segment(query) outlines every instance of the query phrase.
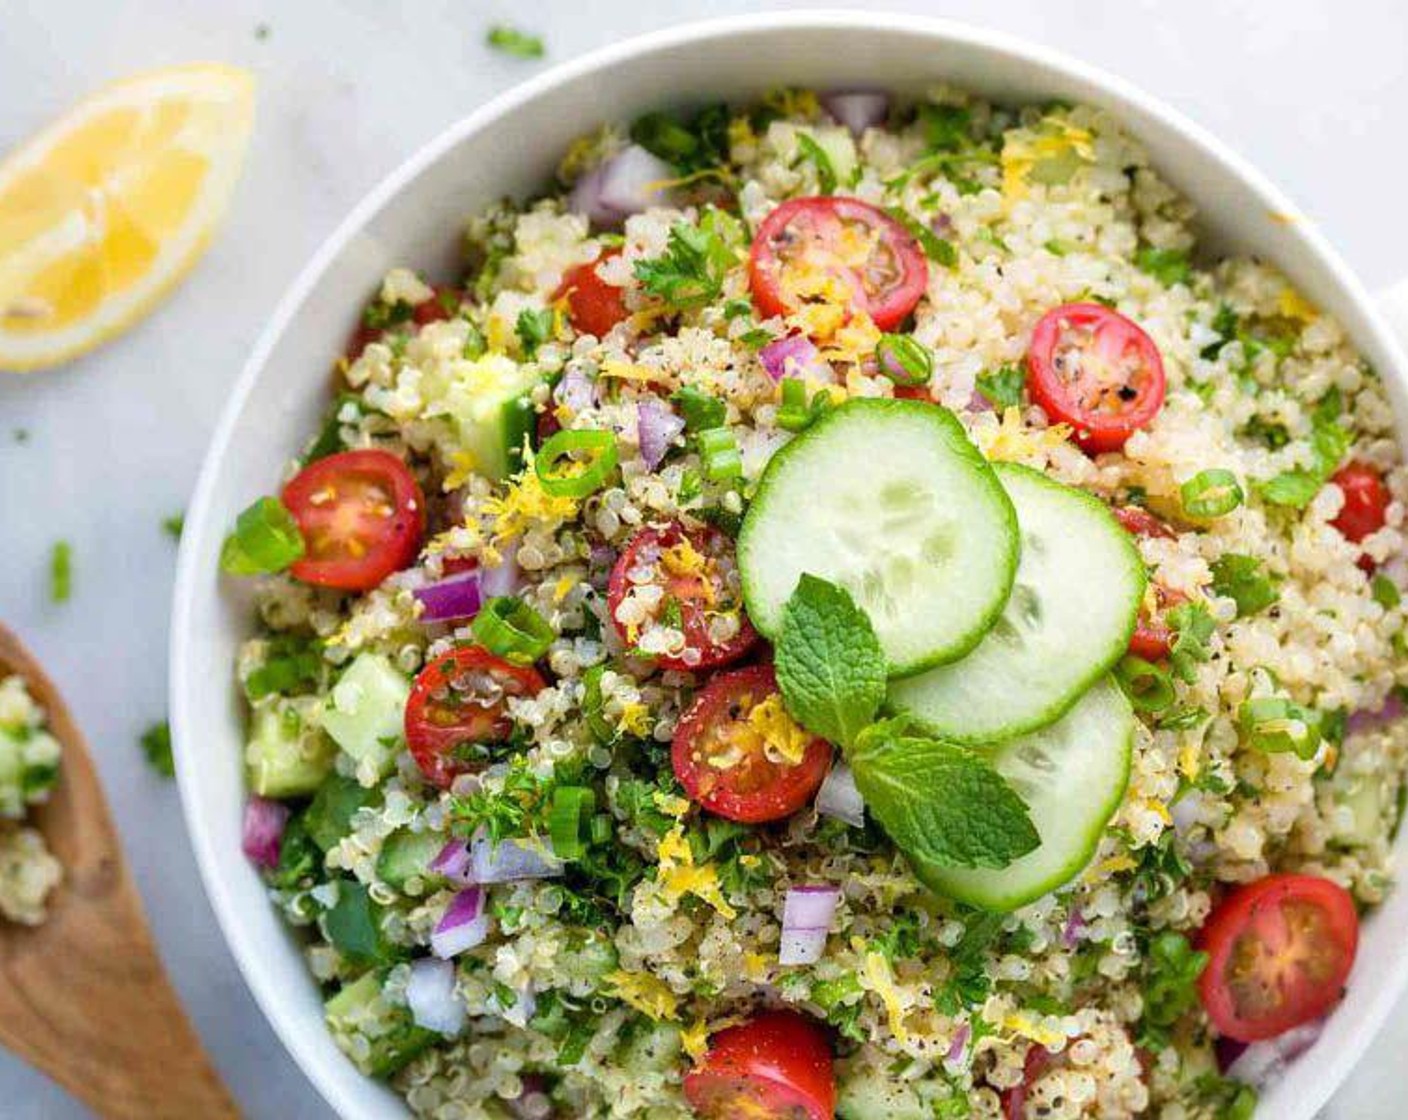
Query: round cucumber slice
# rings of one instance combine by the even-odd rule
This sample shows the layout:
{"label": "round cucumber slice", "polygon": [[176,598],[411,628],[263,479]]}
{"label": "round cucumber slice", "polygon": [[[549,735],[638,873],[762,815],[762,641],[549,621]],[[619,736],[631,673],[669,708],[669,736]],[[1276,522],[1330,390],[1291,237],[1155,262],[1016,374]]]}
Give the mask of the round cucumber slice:
{"label": "round cucumber slice", "polygon": [[887,705],[939,737],[970,744],[995,742],[1042,728],[1062,716],[1126,652],[1145,592],[1147,573],[1131,538],[1099,500],[1020,465],[999,464],[994,467],[1016,509],[1021,539],[1021,555],[1013,590],[999,621],[964,659],[891,684]]}
{"label": "round cucumber slice", "polygon": [[745,603],[754,626],[770,638],[778,635],[785,605],[804,572],[844,586],[870,618],[893,675],[910,674],[965,655],[996,621],[1010,592],[1017,562],[1018,540],[1015,512],[996,476],[949,411],[931,403],[858,398],[840,406],[775,454],[764,473],[737,540]]}
{"label": "round cucumber slice", "polygon": [[966,903],[989,910],[1008,911],[1024,906],[1068,882],[1087,865],[1105,828],[1123,798],[1129,778],[1135,719],[1127,698],[1110,677],[1096,683],[1061,720],[1036,733],[1017,738],[984,751],[1028,805],[1031,818],[1041,839],[1040,847],[1003,869],[929,869],[920,877],[931,889]]}

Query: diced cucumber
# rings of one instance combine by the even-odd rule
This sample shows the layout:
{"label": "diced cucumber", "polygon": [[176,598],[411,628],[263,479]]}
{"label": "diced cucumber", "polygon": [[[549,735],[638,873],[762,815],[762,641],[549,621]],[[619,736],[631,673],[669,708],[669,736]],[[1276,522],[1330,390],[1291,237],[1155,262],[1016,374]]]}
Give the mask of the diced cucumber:
{"label": "diced cucumber", "polygon": [[402,890],[412,878],[426,879],[437,878],[429,869],[429,864],[446,845],[446,836],[431,831],[415,832],[401,828],[385,839],[375,867],[379,878],[397,890]]}
{"label": "diced cucumber", "polygon": [[525,398],[540,379],[540,372],[533,365],[521,365],[502,353],[490,352],[477,359],[456,364],[453,381],[445,388],[443,412],[453,421],[462,447],[472,458],[473,470],[486,477],[495,480],[508,476],[520,463],[523,438],[532,428],[534,411]]}
{"label": "diced cucumber", "polygon": [[1015,510],[997,478],[950,411],[926,402],[857,398],[839,406],[774,455],[762,477],[738,538],[738,557],[747,609],[754,626],[768,637],[777,637],[785,605],[804,572],[845,586],[871,619],[893,675],[908,675],[964,656],[997,621],[1011,589],[1019,550]]}
{"label": "diced cucumber", "polygon": [[354,659],[330,691],[321,720],[323,727],[341,749],[358,763],[357,776],[365,785],[372,785],[393,771],[395,757],[404,744],[404,711],[410,692],[409,680],[383,655],[363,652]]}
{"label": "diced cucumber", "polygon": [[277,698],[255,707],[251,717],[250,734],[245,755],[249,784],[253,793],[270,798],[287,798],[311,794],[332,771],[337,748],[318,726],[319,706],[315,697],[301,697],[294,699]]}
{"label": "diced cucumber", "polygon": [[887,705],[940,737],[967,744],[995,742],[1044,727],[1062,716],[1126,651],[1145,592],[1146,578],[1143,562],[1130,537],[1099,500],[1022,466],[1000,463],[994,468],[1016,509],[1021,539],[1021,554],[1013,590],[999,621],[964,659],[891,684]]}
{"label": "diced cucumber", "polygon": [[857,167],[857,153],[855,143],[848,129],[841,126],[814,126],[798,129],[808,135],[826,155],[841,189],[854,183]]}
{"label": "diced cucumber", "polygon": [[630,1032],[622,1048],[621,1059],[621,1068],[636,1071],[663,1073],[678,1070],[682,1054],[681,1032],[678,1026],[667,1022],[657,1022],[641,1019]]}
{"label": "diced cucumber", "polygon": [[384,998],[381,975],[370,971],[351,984],[346,985],[326,1002],[324,1010],[328,1028],[337,1044],[353,1061],[361,1072],[372,1077],[385,1078],[397,1072],[441,1037],[435,1033],[416,1026],[406,1008],[393,1005]]}
{"label": "diced cucumber", "polygon": [[1349,811],[1345,826],[1336,828],[1336,838],[1350,845],[1367,846],[1385,834],[1385,811],[1389,803],[1389,792],[1382,778],[1365,774],[1338,781],[1334,794],[1335,804]]}
{"label": "diced cucumber", "polygon": [[334,774],[319,787],[305,815],[304,822],[308,834],[323,852],[329,851],[350,833],[352,815],[363,807],[379,805],[383,799],[379,790],[366,788],[353,779]]}
{"label": "diced cucumber", "polygon": [[863,1048],[853,1056],[838,1061],[836,1069],[837,1088],[836,1113],[837,1120],[932,1120],[936,1114],[932,1103],[923,1100],[915,1083],[892,1076],[877,1060],[868,1056]]}
{"label": "diced cucumber", "polygon": [[1010,911],[1027,904],[1067,883],[1089,863],[1105,828],[1123,798],[1128,781],[1135,721],[1129,702],[1113,679],[1106,677],[1095,684],[1061,720],[1041,730],[985,750],[996,767],[1027,803],[1041,842],[1034,851],[1001,870],[955,868],[926,870],[922,877],[932,889],[966,903],[989,910]]}

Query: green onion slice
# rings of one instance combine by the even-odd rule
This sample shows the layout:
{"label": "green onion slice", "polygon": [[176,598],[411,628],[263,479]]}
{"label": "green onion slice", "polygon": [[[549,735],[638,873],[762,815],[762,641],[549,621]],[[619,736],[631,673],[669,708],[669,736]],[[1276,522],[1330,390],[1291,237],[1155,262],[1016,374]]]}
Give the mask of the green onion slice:
{"label": "green onion slice", "polygon": [[305,554],[305,546],[298,524],[287,508],[276,498],[263,496],[239,514],[233,531],[222,544],[220,567],[229,574],[243,576],[283,571]]}
{"label": "green onion slice", "polygon": [[739,477],[743,474],[743,466],[736,439],[732,431],[724,426],[700,432],[698,436],[699,449],[703,462],[705,475],[709,480],[717,482]]}
{"label": "green onion slice", "polygon": [[1230,470],[1215,468],[1200,472],[1182,486],[1180,491],[1183,507],[1188,516],[1199,519],[1216,518],[1231,512],[1242,503],[1244,495],[1235,475]]}
{"label": "green onion slice", "polygon": [[556,636],[550,623],[534,609],[517,597],[501,596],[490,599],[475,617],[470,626],[471,632],[477,642],[495,656],[516,665],[530,665],[538,660],[547,652]]}
{"label": "green onion slice", "polygon": [[1239,707],[1238,720],[1250,746],[1268,753],[1292,752],[1302,759],[1308,760],[1313,758],[1322,740],[1320,713],[1281,697],[1264,697],[1245,700]]}
{"label": "green onion slice", "polygon": [[533,464],[544,493],[557,497],[582,498],[592,494],[602,486],[617,466],[619,457],[615,436],[610,431],[584,430],[559,431],[542,445]]}
{"label": "green onion slice", "polygon": [[553,852],[559,859],[568,860],[579,858],[585,851],[584,832],[589,834],[596,805],[595,793],[588,787],[562,786],[555,789],[548,816],[548,831]]}
{"label": "green onion slice", "polygon": [[875,355],[879,371],[897,385],[908,387],[917,387],[927,385],[933,374],[933,360],[930,351],[910,335],[884,334],[877,345]]}
{"label": "green onion slice", "polygon": [[1136,711],[1152,714],[1164,712],[1174,703],[1176,696],[1174,685],[1170,673],[1162,667],[1133,655],[1127,655],[1116,666],[1115,675]]}

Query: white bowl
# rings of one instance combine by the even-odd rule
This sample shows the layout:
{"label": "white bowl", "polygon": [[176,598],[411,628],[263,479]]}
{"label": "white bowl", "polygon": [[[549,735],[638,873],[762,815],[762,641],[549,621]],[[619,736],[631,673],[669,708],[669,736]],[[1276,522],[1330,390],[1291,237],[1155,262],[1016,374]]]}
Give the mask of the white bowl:
{"label": "white bowl", "polygon": [[[481,108],[429,144],[371,193],[324,245],[277,307],[230,400],[208,453],[185,527],[171,635],[171,714],[185,815],[208,893],[247,982],[282,1041],[335,1110],[349,1120],[406,1116],[405,1107],[391,1091],[358,1073],[336,1048],[324,1028],[319,993],[289,932],[268,902],[260,879],[240,854],[242,717],[233,679],[234,656],[252,621],[247,600],[218,573],[222,535],[251,497],[268,491],[328,405],[328,371],[369,293],[389,266],[408,265],[434,274],[447,272],[456,257],[459,230],[468,213],[506,193],[521,195],[543,188],[566,145],[604,120],[625,120],[662,104],[744,99],[785,83],[823,88],[865,84],[916,91],[942,81],[1001,100],[1065,98],[1111,109],[1147,146],[1159,171],[1196,202],[1212,244],[1255,254],[1277,264],[1317,304],[1336,316],[1388,383],[1401,421],[1408,415],[1408,364],[1363,289],[1332,249],[1266,179],[1196,126],[1126,83],[1065,57],[1003,35],[920,17],[796,12],[727,19],[667,30],[605,49],[541,75]],[[1260,1117],[1309,1120],[1351,1070],[1408,977],[1408,892],[1399,890],[1368,919],[1347,996],[1318,1043],[1264,1094]]]}

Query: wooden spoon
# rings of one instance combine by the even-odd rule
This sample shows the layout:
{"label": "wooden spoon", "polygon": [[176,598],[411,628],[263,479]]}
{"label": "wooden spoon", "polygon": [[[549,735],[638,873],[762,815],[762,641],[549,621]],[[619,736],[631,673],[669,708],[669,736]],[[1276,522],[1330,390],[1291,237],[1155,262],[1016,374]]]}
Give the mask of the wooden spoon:
{"label": "wooden spoon", "polygon": [[186,1016],[155,949],[139,896],[132,883],[87,746],[54,684],[13,634],[0,624],[0,676],[18,672],[47,713],[50,730],[63,746],[60,783],[48,803],[37,808],[32,817],[66,872],[62,885],[51,895],[47,921],[34,929],[0,919],[0,1043],[43,1071],[108,1120],[236,1120],[240,1115]]}

